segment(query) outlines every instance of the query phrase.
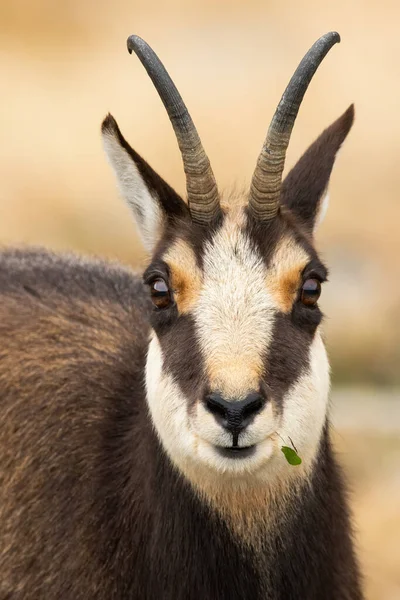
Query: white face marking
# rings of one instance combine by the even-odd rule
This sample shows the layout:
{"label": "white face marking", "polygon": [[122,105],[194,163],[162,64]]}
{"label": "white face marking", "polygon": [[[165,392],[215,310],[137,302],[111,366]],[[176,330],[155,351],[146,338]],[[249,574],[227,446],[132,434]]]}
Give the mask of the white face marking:
{"label": "white face marking", "polygon": [[[240,446],[256,445],[254,455],[236,460],[220,455],[215,446],[231,446],[233,437],[218,424],[215,418],[205,407],[200,397],[194,400],[186,398],[177,381],[163,369],[164,356],[158,338],[154,332],[149,347],[146,372],[147,397],[151,416],[161,442],[172,462],[198,487],[204,490],[213,486],[221,486],[221,477],[227,477],[235,486],[255,482],[271,485],[276,482],[307,474],[315,458],[326,417],[329,388],[329,368],[325,349],[318,329],[310,348],[309,366],[288,389],[283,398],[283,413],[278,410],[272,394],[264,408],[240,436]],[[197,332],[196,338],[201,348],[206,368],[207,381],[226,398],[234,402],[243,398],[251,391],[258,389],[260,378],[270,346],[275,315],[279,308],[275,294],[269,291],[266,266],[237,224],[228,219],[205,248],[200,291],[196,295],[190,310]],[[281,445],[290,445],[290,437],[293,441],[303,461],[299,468],[288,465],[281,451]],[[297,256],[291,244],[287,244],[288,251]],[[278,248],[280,253],[284,253],[284,245]]]}
{"label": "white face marking", "polygon": [[203,259],[203,283],[198,302],[193,313],[203,356],[212,389],[217,390],[227,399],[240,400],[250,392],[258,389],[263,367],[263,359],[270,342],[276,305],[265,284],[266,270],[262,259],[233,219],[227,219],[215,237],[206,246]]}

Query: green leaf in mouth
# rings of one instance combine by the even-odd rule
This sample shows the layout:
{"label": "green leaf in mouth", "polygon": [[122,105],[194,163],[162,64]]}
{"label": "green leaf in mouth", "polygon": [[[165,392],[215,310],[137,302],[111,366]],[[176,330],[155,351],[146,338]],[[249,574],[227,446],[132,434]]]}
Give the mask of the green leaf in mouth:
{"label": "green leaf in mouth", "polygon": [[300,458],[295,450],[287,446],[282,446],[281,449],[287,461],[290,465],[296,466],[301,464],[302,462],[301,458]]}

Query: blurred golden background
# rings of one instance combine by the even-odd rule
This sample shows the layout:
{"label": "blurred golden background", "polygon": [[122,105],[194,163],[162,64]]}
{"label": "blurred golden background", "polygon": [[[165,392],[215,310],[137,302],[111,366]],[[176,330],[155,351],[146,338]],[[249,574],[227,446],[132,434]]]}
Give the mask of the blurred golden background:
{"label": "blurred golden background", "polygon": [[179,0],[143,2],[123,0],[103,1],[0,0],[0,81],[2,142],[0,146],[0,244],[33,244],[112,257],[140,267],[146,259],[127,208],[119,201],[112,174],[102,151],[99,129],[103,116],[111,110],[129,141],[179,192],[185,193],[181,161],[172,129],[159,98],[139,61],[127,53],[124,41],[131,32],[143,36],[161,56],[186,101],[200,133],[221,187],[249,182],[271,116],[291,74],[308,47],[323,33],[335,29],[342,35],[342,43],[330,52],[307,92],[291,141],[287,164],[289,168],[316,136],[355,101],[356,123],[338,159],[331,182],[329,214],[318,232],[318,245],[332,273],[324,294],[327,341],[333,367],[333,404],[338,448],[354,489],[353,507],[368,599],[400,599],[400,447],[399,370],[400,354],[400,219],[398,150],[400,142],[400,39],[398,32],[400,5],[393,1],[288,2],[248,0],[186,2]]}

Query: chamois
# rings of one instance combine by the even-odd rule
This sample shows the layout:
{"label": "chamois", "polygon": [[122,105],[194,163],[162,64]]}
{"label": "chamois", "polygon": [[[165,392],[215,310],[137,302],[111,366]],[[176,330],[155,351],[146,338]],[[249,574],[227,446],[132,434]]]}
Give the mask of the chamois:
{"label": "chamois", "polygon": [[[300,600],[359,600],[362,594],[343,477],[332,450],[329,426],[329,367],[320,329],[322,314],[317,302],[328,273],[314,246],[314,231],[326,209],[326,193],[335,157],[352,126],[353,105],[318,137],[282,182],[286,150],[299,107],[311,79],[326,54],[341,38],[333,31],[318,39],[299,64],[275,112],[257,163],[249,193],[221,194],[196,129],[178,90],[153,50],[139,36],[128,37],[128,50],[137,54],[155,85],[174,128],[183,161],[187,186],[187,203],[128,144],[111,114],[102,123],[103,142],[122,194],[130,206],[151,259],[142,279],[124,266],[36,249],[8,249],[0,253],[0,396],[0,599],[19,600]],[[289,465],[281,449],[294,444],[302,464]]]}

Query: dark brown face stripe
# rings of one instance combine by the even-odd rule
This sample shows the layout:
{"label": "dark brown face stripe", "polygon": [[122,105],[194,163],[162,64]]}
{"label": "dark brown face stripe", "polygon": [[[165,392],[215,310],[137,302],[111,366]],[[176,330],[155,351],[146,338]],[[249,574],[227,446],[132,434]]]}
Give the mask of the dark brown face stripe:
{"label": "dark brown face stripe", "polygon": [[155,319],[153,325],[158,337],[162,351],[164,360],[163,369],[165,373],[171,375],[180,388],[185,397],[191,406],[205,395],[207,385],[203,357],[197,339],[195,325],[192,316],[184,315],[179,316],[175,315],[174,321],[172,327],[159,328]]}
{"label": "dark brown face stripe", "polygon": [[313,340],[313,334],[296,325],[294,315],[277,314],[274,321],[272,340],[268,353],[265,359],[265,384],[269,392],[276,403],[280,412],[284,411],[284,397],[287,392],[300,378],[309,369],[309,359],[310,347]]}

